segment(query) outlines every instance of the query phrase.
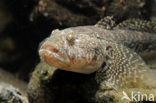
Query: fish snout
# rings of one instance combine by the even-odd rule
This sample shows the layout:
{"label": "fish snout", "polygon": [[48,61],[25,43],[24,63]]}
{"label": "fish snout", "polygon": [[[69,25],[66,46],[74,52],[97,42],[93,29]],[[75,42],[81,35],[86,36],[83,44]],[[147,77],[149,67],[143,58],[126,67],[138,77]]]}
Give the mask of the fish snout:
{"label": "fish snout", "polygon": [[40,48],[39,51],[39,55],[41,56],[41,60],[42,59],[48,64],[52,66],[59,67],[61,66],[59,65],[63,65],[69,63],[70,63],[70,61],[65,51],[61,49],[58,49],[53,43],[46,41],[48,42],[43,43]]}

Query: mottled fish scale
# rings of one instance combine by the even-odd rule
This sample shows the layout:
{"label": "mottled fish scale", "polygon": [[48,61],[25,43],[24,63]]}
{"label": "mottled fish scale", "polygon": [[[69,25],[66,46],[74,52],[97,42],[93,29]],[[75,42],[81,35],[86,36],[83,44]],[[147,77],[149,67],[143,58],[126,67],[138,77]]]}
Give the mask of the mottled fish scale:
{"label": "mottled fish scale", "polygon": [[[100,84],[103,86],[112,86],[112,88],[124,87],[133,86],[131,85],[130,84],[130,79],[133,82],[139,82],[135,79],[141,76],[148,68],[145,64],[140,57],[138,57],[136,53],[133,53],[133,56],[132,53],[132,52],[123,46],[115,44],[115,43],[108,42],[107,44],[112,46],[114,53],[115,54],[113,54],[115,58],[111,58],[112,63],[109,66],[109,61],[108,64],[106,59],[106,66],[108,69],[104,72],[103,72],[104,70],[102,68],[97,71],[96,78],[99,82],[103,81],[105,82]],[[131,53],[131,59],[127,59],[127,56],[128,58]],[[108,77],[104,77],[103,73],[106,73],[105,75]],[[140,78],[140,80],[146,79],[144,78]],[[112,82],[113,81],[115,82]]]}
{"label": "mottled fish scale", "polygon": [[73,27],[62,30],[54,30],[51,35],[41,46],[39,52],[41,57],[45,62],[51,66],[65,70],[75,72],[83,73],[88,74],[96,72],[96,80],[100,85],[101,89],[107,87],[118,89],[118,88],[141,87],[148,87],[150,86],[149,82],[149,78],[148,74],[149,68],[138,54],[145,52],[149,53],[151,51],[156,51],[156,35],[151,33],[135,31],[120,29],[116,29],[108,30],[94,26],[81,26],[77,27]]}

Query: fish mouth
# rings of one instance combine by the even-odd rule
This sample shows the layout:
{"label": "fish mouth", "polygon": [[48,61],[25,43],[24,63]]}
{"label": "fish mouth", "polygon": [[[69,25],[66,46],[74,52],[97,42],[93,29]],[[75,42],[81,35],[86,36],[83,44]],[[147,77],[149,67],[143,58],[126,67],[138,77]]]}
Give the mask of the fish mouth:
{"label": "fish mouth", "polygon": [[40,48],[39,53],[44,60],[45,55],[46,56],[49,56],[49,58],[54,59],[56,59],[62,62],[70,63],[70,61],[68,57],[65,53],[57,53],[47,49],[41,49]]}
{"label": "fish mouth", "polygon": [[55,43],[47,41],[46,42],[42,44],[39,50],[39,54],[41,58],[42,59],[48,64],[52,66],[60,68],[58,67],[65,67],[70,64],[70,60],[67,54],[64,49],[60,48],[56,48],[58,47],[54,45]]}

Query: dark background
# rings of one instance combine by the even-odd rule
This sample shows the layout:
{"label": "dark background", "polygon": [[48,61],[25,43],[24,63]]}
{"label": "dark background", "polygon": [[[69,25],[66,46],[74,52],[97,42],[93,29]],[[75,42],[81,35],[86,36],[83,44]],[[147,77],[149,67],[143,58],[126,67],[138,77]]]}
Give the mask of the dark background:
{"label": "dark background", "polygon": [[28,81],[32,71],[34,70],[35,66],[39,63],[40,59],[38,55],[38,47],[40,42],[50,34],[53,29],[57,28],[62,29],[68,27],[82,25],[94,25],[97,21],[106,16],[115,16],[117,23],[118,23],[129,18],[138,18],[148,20],[155,20],[155,5],[153,0],[0,0],[0,68],[1,68],[12,73],[22,80]]}

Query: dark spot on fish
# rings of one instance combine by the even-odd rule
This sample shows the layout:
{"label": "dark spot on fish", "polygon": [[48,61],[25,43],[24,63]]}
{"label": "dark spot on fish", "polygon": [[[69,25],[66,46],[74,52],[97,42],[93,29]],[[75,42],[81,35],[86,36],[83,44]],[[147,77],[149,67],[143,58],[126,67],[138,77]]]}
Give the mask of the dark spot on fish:
{"label": "dark spot on fish", "polygon": [[97,60],[97,56],[95,54],[92,60],[95,61]]}
{"label": "dark spot on fish", "polygon": [[106,66],[106,62],[103,62],[102,66],[101,64],[101,68],[104,68]]}
{"label": "dark spot on fish", "polygon": [[107,46],[106,49],[107,50],[109,55],[112,57],[113,55],[113,48],[111,46]]}
{"label": "dark spot on fish", "polygon": [[53,49],[53,52],[58,53],[60,51],[57,49]]}
{"label": "dark spot on fish", "polygon": [[110,46],[108,46],[107,45],[106,50],[108,50],[113,47]]}

